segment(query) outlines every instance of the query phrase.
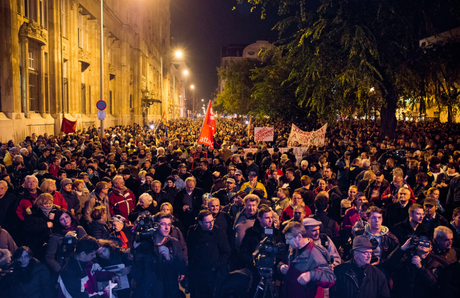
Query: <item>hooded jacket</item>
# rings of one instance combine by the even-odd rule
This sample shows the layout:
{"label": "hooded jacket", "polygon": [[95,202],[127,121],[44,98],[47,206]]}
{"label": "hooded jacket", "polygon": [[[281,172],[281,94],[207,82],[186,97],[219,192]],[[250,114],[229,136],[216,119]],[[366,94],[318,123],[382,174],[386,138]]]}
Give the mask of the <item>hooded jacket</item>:
{"label": "hooded jacket", "polygon": [[375,239],[379,242],[377,248],[373,250],[373,254],[379,257],[380,261],[378,267],[385,268],[389,256],[394,250],[398,248],[399,242],[396,236],[392,234],[386,226],[381,226],[380,232],[376,235],[372,234],[370,230],[370,223],[366,223],[364,230],[364,235],[368,237],[370,240]]}

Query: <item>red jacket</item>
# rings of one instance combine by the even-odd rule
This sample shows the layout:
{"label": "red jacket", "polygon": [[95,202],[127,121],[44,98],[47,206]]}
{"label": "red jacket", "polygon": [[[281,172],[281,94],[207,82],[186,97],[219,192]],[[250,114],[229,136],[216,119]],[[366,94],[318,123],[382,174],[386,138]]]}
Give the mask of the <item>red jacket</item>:
{"label": "red jacket", "polygon": [[51,195],[53,195],[53,204],[59,207],[59,208],[68,210],[68,205],[63,196],[60,192],[56,191]]}
{"label": "red jacket", "polygon": [[120,192],[114,189],[109,196],[109,205],[111,216],[117,215],[118,214],[122,216],[127,219],[129,214],[135,207],[135,202],[136,198],[132,191],[126,188]]}

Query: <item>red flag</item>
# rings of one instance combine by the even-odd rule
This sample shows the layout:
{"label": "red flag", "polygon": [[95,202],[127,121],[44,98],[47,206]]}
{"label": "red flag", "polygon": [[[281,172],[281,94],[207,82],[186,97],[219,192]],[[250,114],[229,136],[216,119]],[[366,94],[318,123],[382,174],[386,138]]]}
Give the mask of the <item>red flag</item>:
{"label": "red flag", "polygon": [[212,110],[212,105],[210,100],[208,107],[204,120],[199,138],[198,139],[198,143],[205,145],[213,149],[214,149],[213,139],[213,135],[216,129],[214,117]]}
{"label": "red flag", "polygon": [[73,133],[76,131],[77,121],[73,121],[69,120],[64,117],[63,116],[61,127],[61,132],[68,133]]}

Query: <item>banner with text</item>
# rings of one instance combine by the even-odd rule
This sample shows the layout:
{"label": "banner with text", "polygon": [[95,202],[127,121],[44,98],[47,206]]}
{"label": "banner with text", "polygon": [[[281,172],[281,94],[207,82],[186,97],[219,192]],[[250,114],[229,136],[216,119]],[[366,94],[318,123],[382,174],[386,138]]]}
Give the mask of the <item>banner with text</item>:
{"label": "banner with text", "polygon": [[258,127],[254,128],[254,141],[268,141],[272,142],[274,138],[274,128],[272,127]]}
{"label": "banner with text", "polygon": [[291,130],[288,141],[287,146],[290,147],[298,147],[296,146],[309,147],[310,145],[317,146],[324,146],[325,140],[325,135],[327,128],[327,123],[317,131],[307,132],[303,131],[294,124],[292,124]]}

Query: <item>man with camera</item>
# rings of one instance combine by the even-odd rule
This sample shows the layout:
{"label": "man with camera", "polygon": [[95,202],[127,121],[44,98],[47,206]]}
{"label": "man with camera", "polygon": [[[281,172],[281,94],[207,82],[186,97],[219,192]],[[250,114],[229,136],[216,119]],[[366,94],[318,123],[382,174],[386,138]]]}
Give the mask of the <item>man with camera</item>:
{"label": "man with camera", "polygon": [[214,218],[212,214],[209,210],[201,210],[197,217],[198,224],[191,226],[188,233],[186,242],[187,244],[189,265],[188,270],[189,287],[191,298],[212,298],[215,285],[222,267],[226,265],[231,253],[230,247],[225,233],[221,230],[215,227],[214,222]]}
{"label": "man with camera", "polygon": [[283,231],[286,240],[286,244],[290,246],[290,250],[287,263],[280,263],[278,267],[281,273],[285,275],[284,282],[281,291],[281,297],[285,298],[300,297],[304,297],[308,298],[317,296],[318,287],[329,288],[334,284],[336,278],[326,259],[327,253],[325,250],[315,245],[312,239],[308,238],[305,228],[302,223],[296,222],[290,222]]}
{"label": "man with camera", "polygon": [[438,278],[443,266],[439,257],[435,256],[432,252],[432,244],[427,234],[421,234],[418,239],[412,238],[408,239],[403,245],[393,252],[389,259],[389,263],[394,273],[394,278],[393,297],[398,298],[426,298],[437,297],[438,291]]}
{"label": "man with camera", "polygon": [[246,268],[254,269],[253,258],[253,254],[256,249],[258,244],[265,238],[270,238],[270,243],[278,243],[282,241],[281,234],[279,230],[273,227],[273,211],[269,207],[265,205],[261,205],[259,209],[257,218],[253,226],[247,229],[243,238],[238,254],[238,259],[240,263],[241,268],[247,267]]}
{"label": "man with camera", "polygon": [[137,283],[137,287],[134,293],[134,297],[151,297],[158,298],[179,297],[179,283],[184,278],[186,271],[186,258],[178,240],[169,235],[172,225],[172,214],[164,212],[158,212],[154,218],[148,216],[137,220],[143,222],[147,228],[136,227],[137,232],[136,239],[133,245],[133,264],[131,273],[133,278]]}
{"label": "man with camera", "polygon": [[398,224],[394,227],[392,231],[394,235],[399,239],[399,243],[405,243],[407,239],[414,236],[418,236],[423,233],[428,234],[428,230],[426,226],[422,224],[424,216],[424,210],[422,206],[418,204],[414,204],[409,207],[408,214],[409,212],[409,218]]}

